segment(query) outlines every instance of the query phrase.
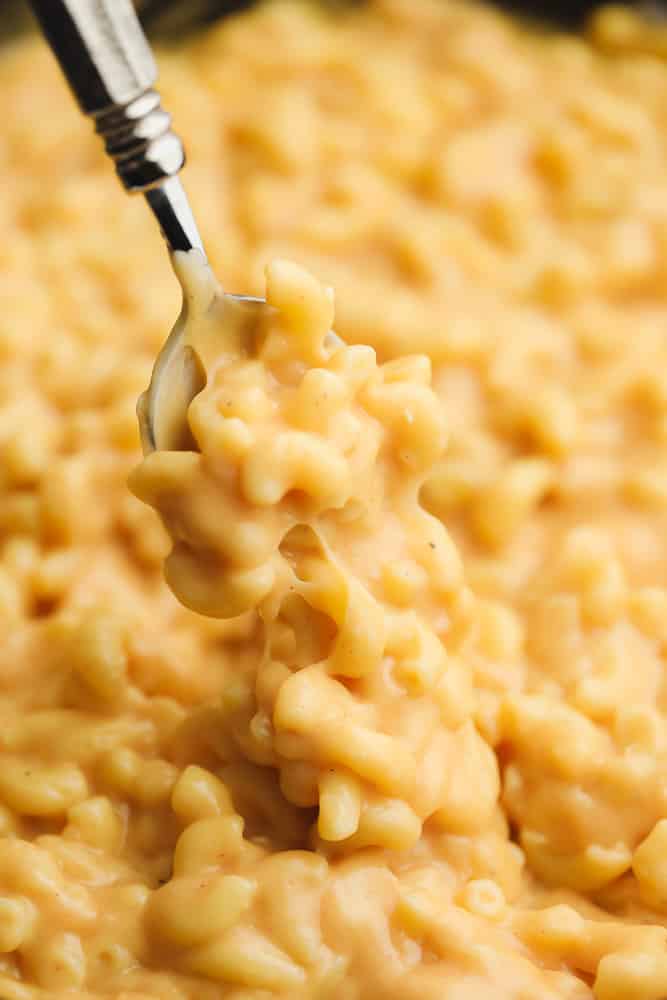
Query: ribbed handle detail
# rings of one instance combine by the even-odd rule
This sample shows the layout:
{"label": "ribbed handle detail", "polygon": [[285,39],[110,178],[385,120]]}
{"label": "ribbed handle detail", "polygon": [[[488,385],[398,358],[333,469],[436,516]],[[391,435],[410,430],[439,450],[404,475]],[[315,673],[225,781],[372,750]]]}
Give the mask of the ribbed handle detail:
{"label": "ribbed handle detail", "polygon": [[152,88],[125,106],[114,106],[94,116],[96,129],[104,141],[107,152],[114,162],[120,178],[127,191],[146,191],[179,172],[185,161],[185,153],[181,140],[171,129],[171,117],[161,106],[159,94]]}

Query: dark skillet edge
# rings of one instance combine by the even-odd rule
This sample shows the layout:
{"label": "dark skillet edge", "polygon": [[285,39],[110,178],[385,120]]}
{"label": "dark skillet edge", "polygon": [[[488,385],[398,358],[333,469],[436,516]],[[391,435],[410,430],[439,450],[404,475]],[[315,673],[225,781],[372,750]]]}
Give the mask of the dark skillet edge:
{"label": "dark skillet edge", "polygon": [[[603,3],[593,3],[586,0],[559,0],[555,3],[548,0],[494,0],[493,5],[515,15],[533,22],[568,30],[580,30],[596,9],[606,5]],[[636,5],[624,2],[622,6],[634,6]]]}
{"label": "dark skillet edge", "polygon": [[[238,13],[253,6],[256,0],[134,0],[147,33],[155,40],[177,43],[188,33],[203,28],[220,18]],[[493,5],[527,20],[544,26],[574,31],[580,29],[593,12],[605,4],[586,0],[487,0]],[[30,29],[32,19],[23,0],[0,0],[0,45]],[[334,10],[363,5],[364,0],[312,0]],[[650,6],[667,18],[667,0],[655,0]]]}
{"label": "dark skillet edge", "polygon": [[[198,27],[222,17],[239,12],[252,6],[255,0],[136,0],[147,30],[154,35],[176,38],[187,27]],[[575,31],[581,28],[594,11],[605,3],[588,0],[489,0],[493,5],[526,19],[548,26]],[[364,0],[318,0],[322,5],[334,9],[338,9],[363,5]],[[658,0],[653,6],[663,9],[667,16],[667,0]]]}

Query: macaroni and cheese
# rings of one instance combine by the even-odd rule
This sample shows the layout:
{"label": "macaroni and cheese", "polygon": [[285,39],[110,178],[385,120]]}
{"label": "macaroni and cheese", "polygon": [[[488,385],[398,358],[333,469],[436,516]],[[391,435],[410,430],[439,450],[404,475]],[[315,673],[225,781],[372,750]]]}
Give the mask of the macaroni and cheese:
{"label": "macaroni and cheese", "polygon": [[[187,308],[186,336],[205,385],[189,405],[187,436],[141,460],[134,406],[178,304],[178,290],[151,220],[122,194],[42,45],[31,37],[10,44],[0,61],[2,221],[0,352],[0,910],[0,997],[10,1000],[272,1000],[558,1000],[659,1000],[667,994],[667,356],[664,251],[667,246],[666,35],[613,7],[597,16],[588,41],[527,29],[486,7],[459,0],[378,0],[334,12],[294,0],[274,0],[161,54],[162,90],[191,151],[188,183],[215,270],[229,290],[266,295],[270,308],[260,318],[223,298],[213,274],[196,254],[175,256]],[[37,131],[32,124],[35,102],[51,110]]]}

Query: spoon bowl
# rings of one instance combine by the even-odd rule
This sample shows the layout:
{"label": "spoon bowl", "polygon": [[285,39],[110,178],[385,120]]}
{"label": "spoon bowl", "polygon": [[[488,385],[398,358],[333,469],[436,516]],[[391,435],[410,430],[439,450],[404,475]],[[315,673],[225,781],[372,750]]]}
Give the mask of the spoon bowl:
{"label": "spoon bowl", "polygon": [[[186,341],[186,329],[188,321],[188,310],[185,304],[179,317],[156,360],[148,388],[140,397],[137,408],[142,448],[145,455],[157,450],[195,450],[196,446],[187,419],[187,409],[194,398],[206,385],[206,375],[198,355]],[[258,319],[269,307],[264,298],[226,293],[221,293],[223,299],[235,305],[248,315],[249,320]]]}

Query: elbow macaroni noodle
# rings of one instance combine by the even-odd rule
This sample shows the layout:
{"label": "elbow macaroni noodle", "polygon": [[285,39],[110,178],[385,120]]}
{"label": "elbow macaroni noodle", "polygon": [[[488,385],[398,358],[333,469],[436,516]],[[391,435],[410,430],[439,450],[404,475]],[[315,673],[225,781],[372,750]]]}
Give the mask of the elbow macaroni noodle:
{"label": "elbow macaroni noodle", "polygon": [[[0,62],[2,116],[0,290],[0,993],[3,1000],[445,1000],[663,1000],[667,993],[667,541],[667,353],[665,323],[667,35],[624,9],[598,13],[585,40],[534,32],[485,7],[458,0],[378,0],[333,12],[294,0],[273,0],[160,54],[163,91],[191,152],[189,184],[215,268],[230,289],[266,294],[272,310],[262,324],[246,322],[195,255],[174,261],[188,301],[187,333],[206,380],[187,411],[192,444],[140,458],[134,405],[179,302],[151,220],[124,198],[41,43],[29,37],[6,43]],[[31,127],[35,101],[50,109],[38,132]]]}

